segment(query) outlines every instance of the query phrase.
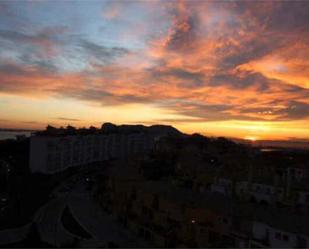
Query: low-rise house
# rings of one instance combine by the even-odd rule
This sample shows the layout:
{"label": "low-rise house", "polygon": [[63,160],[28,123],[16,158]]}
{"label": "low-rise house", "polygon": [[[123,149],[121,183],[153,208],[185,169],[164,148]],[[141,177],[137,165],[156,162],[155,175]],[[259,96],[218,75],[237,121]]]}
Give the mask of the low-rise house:
{"label": "low-rise house", "polygon": [[281,187],[276,187],[273,185],[265,183],[257,183],[255,182],[250,184],[248,181],[241,181],[236,183],[236,195],[238,196],[247,198],[250,201],[255,203],[266,204],[274,204],[283,200],[284,196],[284,189]]}
{"label": "low-rise house", "polygon": [[309,215],[309,191],[306,189],[305,189],[298,191],[297,194],[296,206],[297,212],[301,213],[299,214]]}
{"label": "low-rise house", "polygon": [[272,248],[305,248],[309,246],[309,236],[301,233],[294,232],[290,232],[291,229],[286,229],[281,226],[275,227],[262,222],[258,222],[254,221],[252,229],[252,245],[260,245]]}
{"label": "low-rise house", "polygon": [[210,189],[210,191],[215,192],[217,192],[226,195],[231,195],[232,193],[232,180],[223,178],[220,178],[216,180],[215,183],[211,184]]}
{"label": "low-rise house", "polygon": [[250,188],[248,189],[250,197],[250,200],[255,201],[253,202],[264,203],[269,204],[274,202],[275,201],[275,197],[276,191],[275,187],[271,185],[259,183],[252,183]]}
{"label": "low-rise house", "polygon": [[[112,207],[113,213],[123,225],[154,245],[160,247],[244,247],[296,247],[300,245],[308,245],[307,237],[309,232],[308,217],[295,216],[286,210],[278,210],[274,205],[263,206],[252,203],[220,193],[208,191],[201,193],[176,186],[166,181],[145,181],[137,169],[118,167],[118,170],[111,171],[108,183],[111,195],[110,202],[105,202]],[[271,185],[254,182],[250,184],[246,181],[239,181],[235,186],[235,192],[239,194],[246,191],[256,197],[256,201],[274,203],[278,188]],[[229,186],[230,181],[219,178],[218,183]],[[297,219],[303,219],[298,224]]]}
{"label": "low-rise house", "polygon": [[288,177],[291,178],[288,180],[299,182],[303,180],[304,179],[308,178],[308,168],[303,165],[297,165],[294,167],[289,167],[286,169]]}
{"label": "low-rise house", "polygon": [[[218,246],[223,245],[234,246],[235,240],[230,235],[230,230],[232,226],[232,220],[229,214],[225,211],[227,203],[226,198],[220,197],[221,195],[210,193],[201,195],[188,190],[170,186],[172,184],[151,182],[142,182],[136,185],[137,193],[136,201],[132,205],[129,213],[135,210],[135,222],[143,231],[148,230],[147,235],[150,238],[162,238],[154,242],[157,246],[161,243],[163,237],[166,245],[173,246],[179,245],[194,246]],[[132,221],[132,217],[126,217]],[[136,231],[136,225],[132,228]],[[140,233],[145,235],[145,232]],[[198,235],[203,233],[203,236]]]}

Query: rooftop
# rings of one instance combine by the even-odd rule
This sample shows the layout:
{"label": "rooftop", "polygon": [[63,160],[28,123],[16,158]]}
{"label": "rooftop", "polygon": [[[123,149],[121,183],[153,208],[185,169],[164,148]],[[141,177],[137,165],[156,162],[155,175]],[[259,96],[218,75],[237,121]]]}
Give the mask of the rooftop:
{"label": "rooftop", "polygon": [[66,128],[62,127],[58,128],[48,125],[45,130],[33,133],[37,136],[61,136],[78,135],[101,134],[120,134],[143,133],[154,134],[175,135],[182,135],[182,133],[175,128],[171,126],[163,125],[154,125],[150,126],[138,125],[120,125],[118,126],[114,124],[110,123],[103,123],[100,129],[92,126],[88,128],[76,128],[72,126],[67,126]]}
{"label": "rooftop", "polygon": [[202,194],[191,191],[187,189],[177,187],[167,182],[163,182],[147,181],[149,182],[140,183],[140,188],[142,191],[151,192],[181,205],[189,206],[195,208],[202,208],[209,209],[219,214],[237,217],[246,220],[252,220],[261,222],[278,229],[294,233],[306,234],[309,235],[309,216],[300,216],[294,213],[289,212],[284,209],[278,209],[271,207],[265,207],[259,206],[249,203],[245,203],[240,201],[223,195],[219,193],[208,192]]}

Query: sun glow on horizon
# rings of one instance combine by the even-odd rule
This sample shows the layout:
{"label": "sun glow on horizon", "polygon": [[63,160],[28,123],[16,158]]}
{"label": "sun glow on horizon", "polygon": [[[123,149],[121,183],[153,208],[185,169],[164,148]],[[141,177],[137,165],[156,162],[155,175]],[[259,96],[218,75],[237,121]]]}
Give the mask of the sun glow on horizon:
{"label": "sun glow on horizon", "polygon": [[258,140],[259,140],[259,138],[255,136],[245,136],[244,139],[246,140],[250,140],[248,141],[254,142]]}

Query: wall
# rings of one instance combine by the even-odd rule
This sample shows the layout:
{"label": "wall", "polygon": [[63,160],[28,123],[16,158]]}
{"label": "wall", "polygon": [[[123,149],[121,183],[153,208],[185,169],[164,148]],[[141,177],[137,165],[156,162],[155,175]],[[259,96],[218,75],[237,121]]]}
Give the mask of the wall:
{"label": "wall", "polygon": [[59,137],[45,136],[32,136],[30,139],[30,168],[32,172],[39,172],[49,174],[61,171],[73,166],[83,165],[115,158],[124,158],[131,154],[144,153],[152,149],[154,145],[152,140],[155,138],[142,134],[131,134],[127,135],[123,134],[112,134],[108,135],[98,134],[91,134],[89,135],[79,135]]}

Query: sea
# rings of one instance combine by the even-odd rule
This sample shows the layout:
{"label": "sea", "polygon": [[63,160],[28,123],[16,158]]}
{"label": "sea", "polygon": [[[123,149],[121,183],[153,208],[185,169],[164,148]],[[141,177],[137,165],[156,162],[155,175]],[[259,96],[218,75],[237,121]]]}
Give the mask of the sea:
{"label": "sea", "polygon": [[31,131],[6,131],[0,130],[0,140],[12,139],[16,139],[16,136],[21,135],[26,135],[24,136],[29,137],[31,135]]}

